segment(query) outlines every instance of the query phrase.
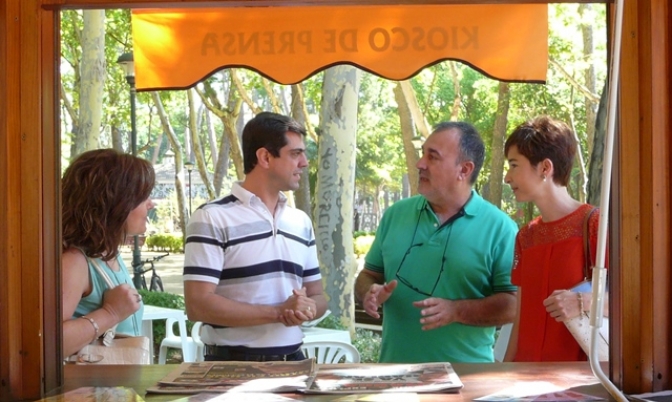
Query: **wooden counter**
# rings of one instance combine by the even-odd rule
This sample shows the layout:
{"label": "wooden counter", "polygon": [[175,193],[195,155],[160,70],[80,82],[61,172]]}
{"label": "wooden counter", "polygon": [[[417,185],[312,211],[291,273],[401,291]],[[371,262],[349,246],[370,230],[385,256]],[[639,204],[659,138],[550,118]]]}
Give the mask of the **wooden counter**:
{"label": "wooden counter", "polygon": [[[598,383],[587,362],[573,362],[571,363],[503,363],[481,364],[453,364],[454,368],[464,385],[462,390],[455,394],[421,394],[420,400],[424,402],[443,401],[469,401],[508,388],[518,381],[547,381],[564,388],[612,400],[607,391]],[[123,386],[134,388],[146,401],[173,401],[182,395],[150,394],[145,395],[146,388],[153,385],[177,366],[171,365],[125,366],[67,365],[65,369],[65,384],[61,393],[81,387],[92,386],[104,387]],[[292,398],[304,401],[329,401],[334,399],[335,395],[312,395],[290,394]]]}

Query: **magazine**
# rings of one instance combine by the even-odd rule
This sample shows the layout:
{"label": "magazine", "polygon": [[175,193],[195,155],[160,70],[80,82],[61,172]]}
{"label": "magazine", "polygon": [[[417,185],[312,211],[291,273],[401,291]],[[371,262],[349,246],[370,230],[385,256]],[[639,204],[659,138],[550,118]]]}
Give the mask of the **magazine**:
{"label": "magazine", "polygon": [[353,367],[319,369],[313,382],[303,392],[307,393],[328,394],[355,394],[383,392],[421,393],[432,392],[458,392],[463,386],[459,378],[450,363],[427,363],[423,364],[366,365],[360,365]]}
{"label": "magazine", "polygon": [[147,389],[147,393],[161,393],[192,394],[202,392],[291,392],[307,387],[315,375],[315,359],[307,359],[300,361],[244,362],[240,361],[221,361],[190,363],[182,363],[156,385]]}

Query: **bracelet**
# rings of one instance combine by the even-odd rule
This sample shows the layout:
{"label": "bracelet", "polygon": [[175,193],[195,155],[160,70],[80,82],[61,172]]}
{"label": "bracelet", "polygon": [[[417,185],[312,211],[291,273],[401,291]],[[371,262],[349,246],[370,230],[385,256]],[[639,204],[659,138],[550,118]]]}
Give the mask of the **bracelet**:
{"label": "bracelet", "polygon": [[579,305],[579,311],[580,315],[583,314],[584,310],[583,300],[582,295],[582,293],[578,292],[577,293],[577,297]]}
{"label": "bracelet", "polygon": [[93,340],[97,339],[99,335],[99,327],[97,323],[90,317],[84,316],[79,317],[87,320],[90,322],[94,329],[95,333]]}

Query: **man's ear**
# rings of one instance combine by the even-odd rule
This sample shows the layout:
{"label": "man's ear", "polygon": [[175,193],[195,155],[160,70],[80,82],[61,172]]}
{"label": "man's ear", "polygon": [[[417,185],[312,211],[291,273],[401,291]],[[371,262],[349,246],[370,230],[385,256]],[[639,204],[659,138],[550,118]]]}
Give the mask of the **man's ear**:
{"label": "man's ear", "polygon": [[466,162],[462,162],[460,172],[460,179],[464,180],[469,181],[470,178],[475,168],[475,164],[471,161],[464,161]]}
{"label": "man's ear", "polygon": [[258,165],[263,168],[268,168],[271,155],[269,151],[265,148],[261,148],[257,149],[256,153],[257,159],[257,165]]}

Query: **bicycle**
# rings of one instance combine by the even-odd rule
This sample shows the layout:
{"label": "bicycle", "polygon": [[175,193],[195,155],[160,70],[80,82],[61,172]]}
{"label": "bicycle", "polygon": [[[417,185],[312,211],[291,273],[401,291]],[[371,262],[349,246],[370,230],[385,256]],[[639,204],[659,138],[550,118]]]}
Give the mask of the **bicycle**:
{"label": "bicycle", "polygon": [[[146,259],[138,264],[132,266],[134,274],[133,281],[136,289],[142,289],[152,291],[163,292],[164,290],[162,280],[156,272],[155,266],[155,262],[169,255],[169,252],[161,255]],[[152,272],[149,290],[147,287],[145,276],[145,274],[150,271]],[[150,264],[150,268],[144,269],[145,264]]]}

